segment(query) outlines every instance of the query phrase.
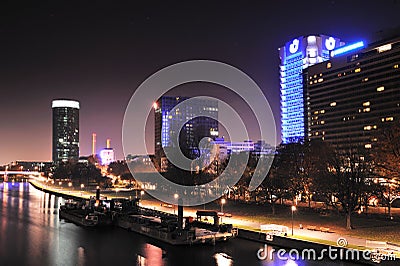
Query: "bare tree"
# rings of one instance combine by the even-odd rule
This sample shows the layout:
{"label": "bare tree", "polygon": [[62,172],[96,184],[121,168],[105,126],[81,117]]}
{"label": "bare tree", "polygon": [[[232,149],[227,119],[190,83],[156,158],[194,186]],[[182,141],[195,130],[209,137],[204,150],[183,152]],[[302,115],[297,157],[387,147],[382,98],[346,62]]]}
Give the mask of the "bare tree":
{"label": "bare tree", "polygon": [[[366,157],[361,152],[344,155],[336,155],[331,162],[329,169],[330,174],[328,191],[331,196],[330,202],[332,206],[339,207],[344,211],[346,218],[346,229],[352,229],[353,227],[351,218],[353,213],[357,211],[361,208],[365,193],[368,189],[369,183],[371,180],[372,175],[371,170],[371,164],[366,159]],[[334,199],[337,199],[336,204]]]}

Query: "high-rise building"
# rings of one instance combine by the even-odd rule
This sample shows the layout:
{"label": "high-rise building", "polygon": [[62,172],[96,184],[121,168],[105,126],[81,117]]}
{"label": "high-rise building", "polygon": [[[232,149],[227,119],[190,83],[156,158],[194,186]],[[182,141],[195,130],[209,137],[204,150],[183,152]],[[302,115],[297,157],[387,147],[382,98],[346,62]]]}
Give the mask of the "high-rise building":
{"label": "high-rise building", "polygon": [[281,127],[282,143],[298,142],[304,140],[305,134],[305,130],[304,126],[305,120],[304,98],[303,81],[303,70],[312,65],[328,60],[330,51],[342,45],[339,39],[323,35],[311,35],[306,37],[301,36],[286,43],[283,47],[279,48],[280,64],[280,81],[281,103]]}
{"label": "high-rise building", "polygon": [[[214,138],[218,136],[218,120],[210,117],[218,118],[218,102],[216,101],[204,99],[197,99],[189,105],[184,105],[180,108],[176,108],[173,114],[171,112],[175,106],[190,98],[186,97],[181,97],[163,96],[154,103],[155,115],[155,155],[159,157],[163,156],[163,149],[169,147],[174,147],[173,137],[179,137],[179,146],[186,156],[193,158],[199,156],[198,144],[202,138],[207,137]],[[178,126],[184,123],[182,128]]]}
{"label": "high-rise building", "polygon": [[370,149],[378,139],[376,131],[400,118],[400,36],[399,31],[395,37],[372,43],[365,47],[363,42],[356,42],[332,51],[330,60],[308,68],[304,76],[304,84],[307,88],[307,104],[308,112],[307,135],[309,140],[316,139],[321,139],[330,143],[341,153],[352,152],[356,149],[364,148]]}
{"label": "high-rise building", "polygon": [[52,100],[53,124],[53,135],[52,158],[55,163],[71,161],[78,161],[79,157],[79,102],[74,100],[69,100],[62,99],[58,100]]}

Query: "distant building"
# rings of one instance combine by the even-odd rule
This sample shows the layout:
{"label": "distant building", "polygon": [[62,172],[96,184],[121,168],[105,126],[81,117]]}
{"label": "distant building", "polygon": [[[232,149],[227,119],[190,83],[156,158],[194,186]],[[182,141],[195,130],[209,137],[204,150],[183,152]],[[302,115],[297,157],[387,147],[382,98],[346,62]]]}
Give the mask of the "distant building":
{"label": "distant building", "polygon": [[62,99],[58,100],[52,100],[53,121],[53,125],[52,158],[55,163],[71,161],[78,161],[79,157],[79,102],[74,100],[67,100]]}
{"label": "distant building", "polygon": [[222,151],[226,149],[228,154],[235,153],[246,152],[250,152],[254,150],[254,144],[252,140],[246,140],[242,142],[235,142],[225,141],[224,138],[218,138],[212,143],[216,144],[221,147]]}
{"label": "distant building", "polygon": [[49,171],[51,167],[53,164],[52,162],[32,161],[15,161],[8,165],[10,170],[11,169],[12,169],[24,171],[31,171],[44,172]]}
{"label": "distant building", "polygon": [[338,151],[343,153],[362,148],[369,149],[373,147],[378,139],[376,131],[400,118],[400,32],[397,32],[397,36],[373,43],[365,47],[363,42],[358,42],[337,49],[332,52],[332,58],[328,61],[309,67],[305,73],[304,84],[307,88],[307,105],[308,111],[307,136],[309,140],[318,139],[331,143]]}
{"label": "distant building", "polygon": [[102,149],[100,152],[101,164],[104,165],[108,165],[113,162],[115,161],[115,157],[113,148],[111,148],[110,143],[110,139],[107,139],[106,144],[106,148]]}
{"label": "distant building", "polygon": [[[186,97],[181,97],[163,96],[154,103],[155,115],[155,157],[163,157],[164,149],[169,148],[174,148],[173,138],[179,137],[179,146],[186,156],[193,158],[199,157],[199,151],[198,144],[202,138],[206,137],[215,138],[218,134],[218,120],[210,117],[218,118],[218,102],[211,100],[197,100],[194,102],[181,108],[177,108],[174,113],[171,112],[175,106],[190,98]],[[182,128],[178,126],[186,121]],[[204,116],[195,117],[202,113]]]}
{"label": "distant building", "polygon": [[100,151],[101,164],[104,165],[109,165],[110,163],[115,161],[114,150],[111,148],[105,148]]}
{"label": "distant building", "polygon": [[282,142],[285,144],[295,142],[303,141],[305,136],[305,126],[304,128],[306,110],[304,108],[303,70],[312,65],[328,60],[330,51],[342,45],[339,39],[323,35],[312,35],[308,36],[302,36],[294,39],[286,43],[283,47],[279,48],[280,64],[280,81],[281,103],[281,126]]}

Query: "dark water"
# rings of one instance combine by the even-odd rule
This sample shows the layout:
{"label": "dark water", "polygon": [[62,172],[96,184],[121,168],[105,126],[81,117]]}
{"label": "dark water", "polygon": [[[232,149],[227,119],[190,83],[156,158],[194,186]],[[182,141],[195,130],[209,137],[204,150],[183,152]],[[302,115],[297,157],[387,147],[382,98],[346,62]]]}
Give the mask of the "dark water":
{"label": "dark water", "polygon": [[200,265],[216,265],[220,266],[241,265],[247,266],[256,265],[302,265],[306,266],[315,265],[352,265],[347,263],[337,263],[328,261],[318,262],[283,260],[259,260],[256,255],[258,249],[262,248],[264,244],[239,239],[235,239],[227,243],[221,243],[211,246],[174,247],[137,234],[116,228],[104,229],[87,229],[58,219],[58,206],[63,203],[63,199],[37,190],[27,183],[0,183],[0,265],[139,265],[159,266],[164,265],[187,265],[191,266]]}

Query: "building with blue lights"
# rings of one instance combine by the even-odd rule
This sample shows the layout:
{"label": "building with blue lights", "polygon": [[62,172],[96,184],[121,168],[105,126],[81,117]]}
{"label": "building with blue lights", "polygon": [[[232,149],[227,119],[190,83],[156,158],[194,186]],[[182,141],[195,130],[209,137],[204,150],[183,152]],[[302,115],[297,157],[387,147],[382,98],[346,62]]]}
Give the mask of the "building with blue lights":
{"label": "building with blue lights", "polygon": [[308,68],[304,76],[304,86],[307,87],[306,91],[308,114],[307,136],[309,140],[318,139],[329,142],[340,154],[356,153],[363,149],[372,149],[379,138],[378,130],[393,123],[400,118],[400,31],[392,38],[385,37],[382,41],[376,41],[365,47],[365,42],[356,42],[332,51],[330,60]]}
{"label": "building with blue lights", "polygon": [[302,36],[294,39],[286,43],[284,47],[279,48],[280,64],[281,120],[281,131],[282,141],[284,144],[302,141],[305,139],[305,117],[307,117],[307,111],[305,107],[303,83],[303,70],[312,65],[328,60],[330,56],[331,51],[343,45],[339,39],[323,35],[312,35],[308,36]]}
{"label": "building with blue lights", "polygon": [[155,155],[159,158],[164,156],[164,148],[176,148],[173,139],[178,137],[179,141],[179,146],[184,154],[190,158],[195,158],[199,156],[199,151],[198,144],[200,140],[206,137],[214,138],[218,136],[218,102],[216,101],[203,99],[192,101],[188,104],[181,105],[179,108],[173,108],[191,98],[185,97],[181,97],[163,96],[155,102],[153,106],[155,111]]}

